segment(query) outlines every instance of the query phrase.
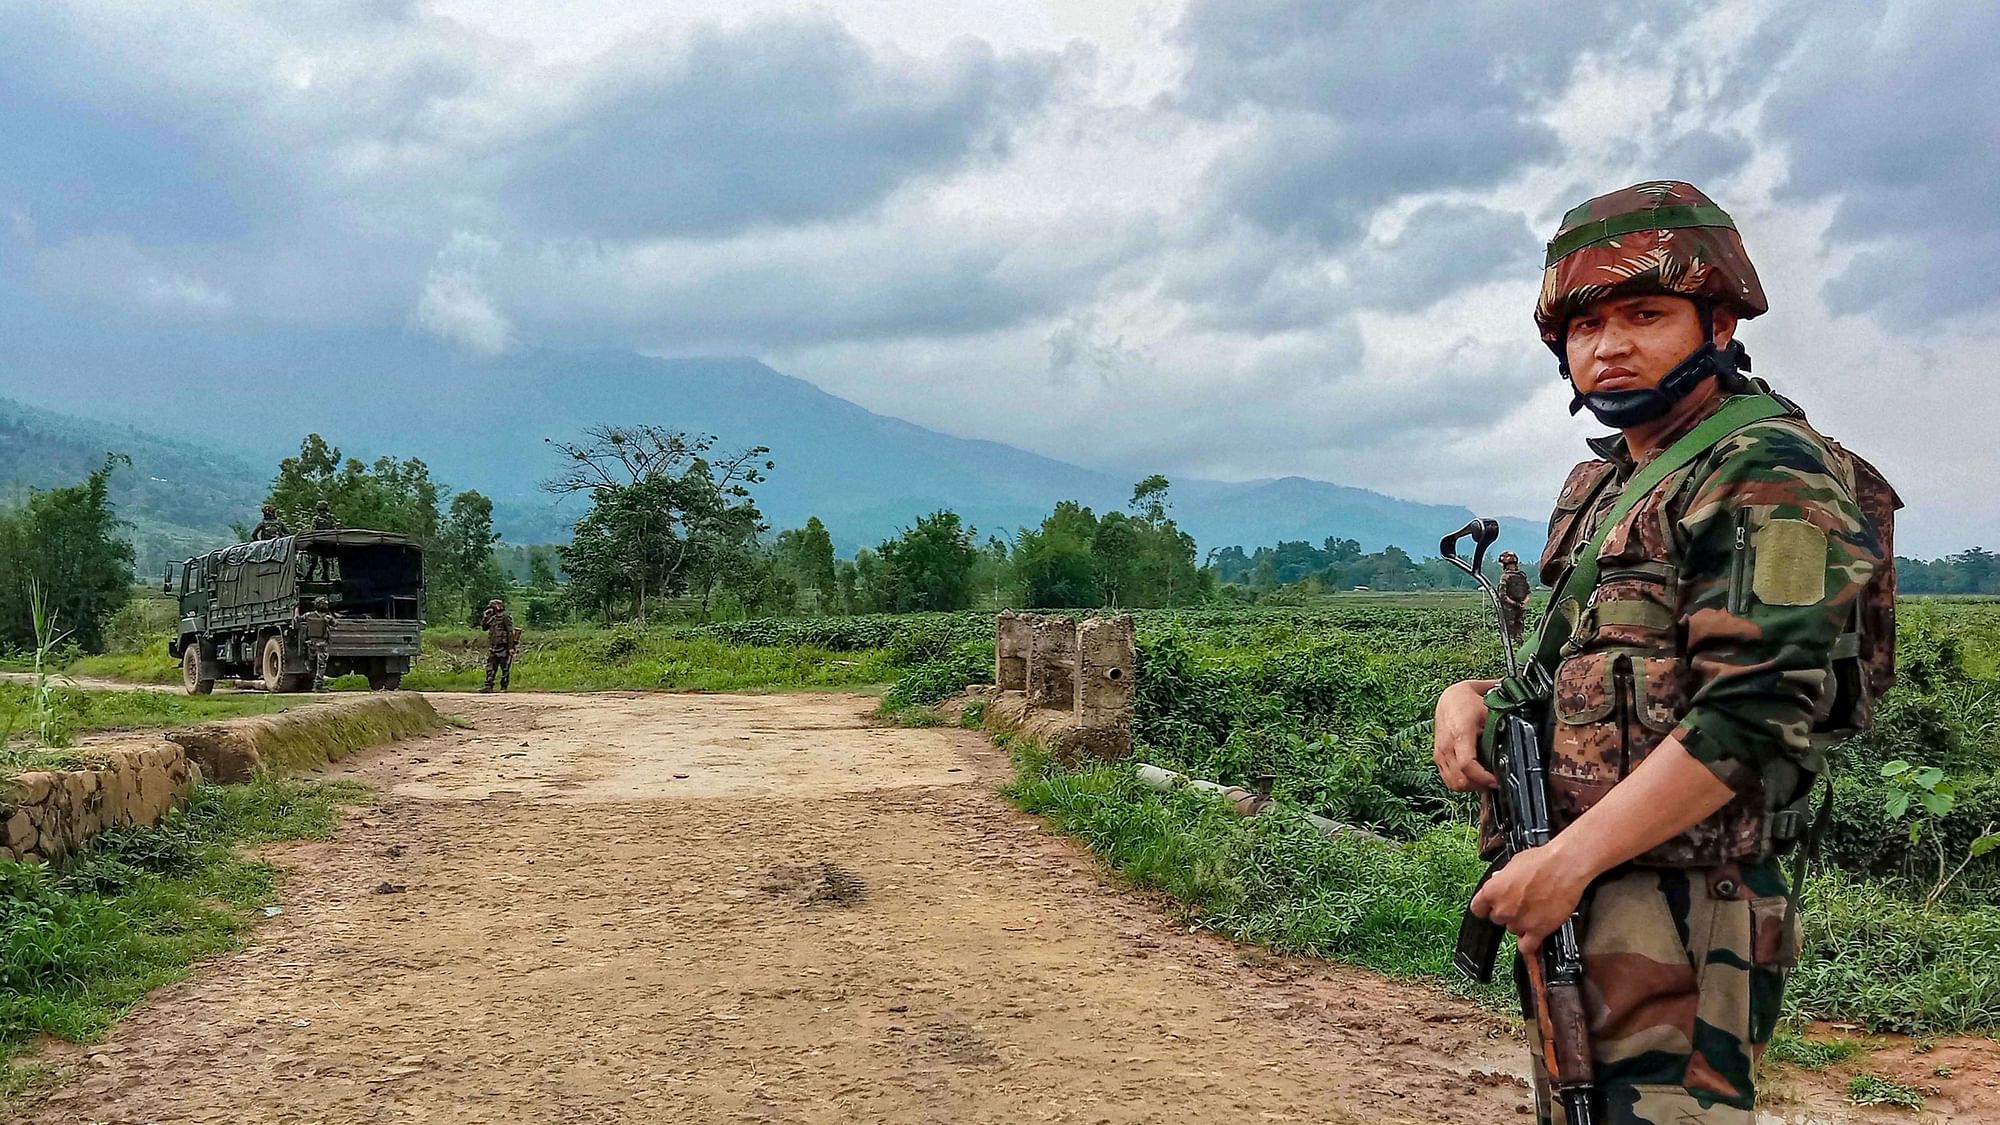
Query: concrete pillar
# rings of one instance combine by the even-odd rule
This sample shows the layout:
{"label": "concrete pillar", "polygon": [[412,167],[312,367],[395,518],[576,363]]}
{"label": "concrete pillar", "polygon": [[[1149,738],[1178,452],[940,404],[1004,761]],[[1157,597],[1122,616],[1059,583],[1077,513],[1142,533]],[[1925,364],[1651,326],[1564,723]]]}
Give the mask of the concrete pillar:
{"label": "concrete pillar", "polygon": [[1074,690],[1074,705],[1083,751],[1095,758],[1121,758],[1129,754],[1136,687],[1136,648],[1134,620],[1129,614],[1087,620],[1078,627]]}
{"label": "concrete pillar", "polygon": [[1033,625],[1027,672],[1027,692],[1032,706],[1060,710],[1071,710],[1074,705],[1077,628],[1074,619],[1064,616],[1044,617]]}
{"label": "concrete pillar", "polygon": [[996,619],[995,641],[996,653],[995,685],[999,691],[1023,691],[1027,690],[1029,654],[1032,648],[1034,627],[1041,619],[1041,615],[1007,610],[1001,612]]}

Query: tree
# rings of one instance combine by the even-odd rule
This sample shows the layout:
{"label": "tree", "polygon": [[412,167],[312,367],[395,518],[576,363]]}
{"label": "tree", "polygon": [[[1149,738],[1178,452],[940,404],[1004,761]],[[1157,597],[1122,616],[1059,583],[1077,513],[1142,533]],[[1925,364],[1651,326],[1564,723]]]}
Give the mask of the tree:
{"label": "tree", "polygon": [[102,651],[106,623],[130,597],[134,554],[108,499],[108,481],[115,468],[132,463],[123,454],[110,454],[103,465],[78,485],[32,492],[20,508],[0,512],[0,649],[31,647],[35,640],[28,588],[30,581],[38,585],[60,628],[68,630],[74,642],[87,651]]}
{"label": "tree", "polygon": [[558,582],[556,549],[546,544],[535,544],[528,547],[528,581],[530,586],[538,590],[548,590],[554,588]]}
{"label": "tree", "polygon": [[711,460],[715,437],[643,426],[592,426],[581,443],[550,442],[566,463],[561,475],[543,484],[545,489],[558,495],[588,494],[592,507],[576,525],[573,542],[561,549],[563,568],[571,577],[574,597],[610,616],[614,603],[629,599],[634,617],[645,620],[649,598],[695,591],[702,597],[704,615],[726,579],[741,568],[765,527],[747,486],[762,481],[761,471],[773,468],[767,447],[755,446]]}
{"label": "tree", "polygon": [[979,553],[973,544],[974,529],[963,526],[957,513],[942,509],[920,518],[897,538],[883,542],[878,551],[887,570],[895,576],[892,611],[964,609],[970,604],[971,574]]}
{"label": "tree", "polygon": [[809,518],[804,528],[782,531],[777,538],[777,559],[792,575],[797,586],[815,592],[822,613],[838,608],[838,591],[836,582],[834,552],[829,533],[817,516]]}
{"label": "tree", "polygon": [[1037,529],[1022,529],[1017,536],[1014,558],[1016,575],[1023,586],[1027,602],[1034,607],[1083,607],[1097,605],[1099,590],[1096,561],[1091,550],[1099,524],[1091,510],[1072,501],[1061,501]]}
{"label": "tree", "polygon": [[491,500],[470,489],[454,495],[437,544],[439,559],[436,568],[439,582],[432,595],[442,604],[464,612],[460,615],[476,621],[477,610],[494,597],[504,596],[509,586],[494,553],[494,544],[500,539],[493,529]]}
{"label": "tree", "polygon": [[1096,580],[1101,592],[1101,604],[1116,608],[1120,605],[1119,594],[1133,584],[1141,564],[1142,534],[1138,521],[1130,520],[1122,513],[1108,512],[1099,523],[1091,544],[1091,552]]}

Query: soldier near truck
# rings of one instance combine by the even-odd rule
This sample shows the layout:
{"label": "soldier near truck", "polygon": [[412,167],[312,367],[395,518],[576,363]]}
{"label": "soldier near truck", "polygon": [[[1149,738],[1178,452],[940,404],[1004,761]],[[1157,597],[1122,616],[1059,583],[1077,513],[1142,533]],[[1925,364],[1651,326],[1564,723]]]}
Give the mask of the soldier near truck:
{"label": "soldier near truck", "polygon": [[483,692],[493,692],[497,672],[501,691],[508,691],[511,677],[511,664],[519,644],[520,630],[515,627],[512,617],[506,610],[504,600],[496,597],[490,601],[481,614],[480,625],[488,634],[488,651]]}
{"label": "soldier near truck", "polygon": [[[191,694],[207,694],[219,679],[260,680],[269,692],[294,692],[309,689],[317,676],[364,675],[373,690],[395,690],[418,654],[425,607],[422,548],[403,535],[365,530],[307,531],[274,539],[241,543],[191,558],[168,568],[165,591],[179,597],[179,626],[168,650],[182,661],[184,687]],[[320,627],[305,621],[321,598],[327,601],[322,674],[308,640]]]}

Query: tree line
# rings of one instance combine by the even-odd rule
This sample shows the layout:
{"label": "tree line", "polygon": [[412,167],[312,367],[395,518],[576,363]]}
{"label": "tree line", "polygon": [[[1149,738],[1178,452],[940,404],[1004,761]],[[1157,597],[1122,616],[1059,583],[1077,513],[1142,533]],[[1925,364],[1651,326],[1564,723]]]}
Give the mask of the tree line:
{"label": "tree line", "polygon": [[[1440,559],[1416,560],[1398,546],[1367,553],[1347,537],[1212,551],[1206,565],[1197,562],[1195,541],[1172,519],[1171,482],[1157,474],[1137,483],[1124,509],[1099,513],[1074,501],[1061,501],[1035,526],[984,536],[949,508],[932,512],[849,560],[837,558],[829,530],[819,518],[773,534],[752,493],[776,467],[765,446],[718,452],[715,437],[650,426],[602,426],[573,442],[549,442],[563,468],[543,486],[554,495],[586,499],[569,544],[506,545],[494,530],[492,501],[475,490],[449,492],[417,458],[361,461],[311,433],[279,466],[266,495],[293,530],[310,526],[317,502],[326,500],[339,524],[407,534],[424,547],[431,621],[470,620],[489,598],[526,588],[531,622],[645,620],[662,616],[891,613],[1007,605],[1052,608],[1150,608],[1351,589],[1404,590],[1470,586],[1470,580]],[[38,490],[0,511],[0,653],[34,644],[29,588],[38,586],[73,643],[89,651],[103,648],[107,624],[132,595],[134,554],[129,531],[113,511],[108,482],[131,461],[115,453],[76,485]],[[1911,594],[2000,594],[2000,554],[1976,547],[1935,561],[1898,557],[1900,589]]]}

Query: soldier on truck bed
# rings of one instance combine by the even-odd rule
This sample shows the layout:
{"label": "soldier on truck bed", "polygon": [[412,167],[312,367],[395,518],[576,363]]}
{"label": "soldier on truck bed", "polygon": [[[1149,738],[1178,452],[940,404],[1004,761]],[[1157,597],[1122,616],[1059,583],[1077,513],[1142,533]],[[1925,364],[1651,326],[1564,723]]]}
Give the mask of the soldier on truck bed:
{"label": "soldier on truck bed", "polygon": [[315,510],[310,526],[312,530],[330,530],[337,529],[339,524],[330,507],[330,503],[325,498],[316,502]]}
{"label": "soldier on truck bed", "polygon": [[252,539],[259,541],[281,538],[289,534],[289,530],[279,517],[275,505],[266,503],[262,508],[262,518],[252,531]]}

